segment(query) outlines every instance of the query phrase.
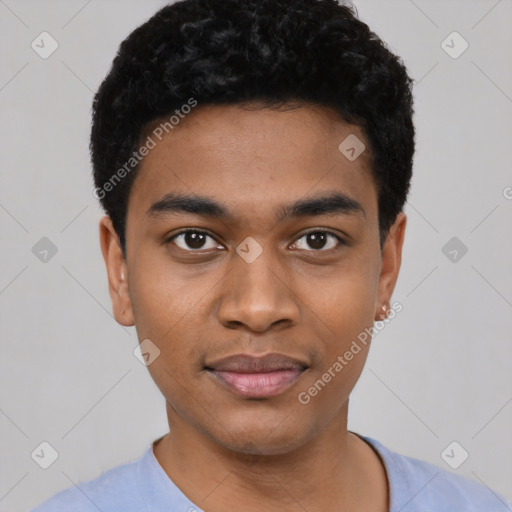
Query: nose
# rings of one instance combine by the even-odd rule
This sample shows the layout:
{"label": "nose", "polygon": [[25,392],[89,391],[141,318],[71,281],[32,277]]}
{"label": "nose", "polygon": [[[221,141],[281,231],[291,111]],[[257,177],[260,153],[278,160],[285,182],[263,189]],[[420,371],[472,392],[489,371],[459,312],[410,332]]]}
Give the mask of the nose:
{"label": "nose", "polygon": [[254,332],[262,332],[275,328],[291,327],[299,322],[300,313],[299,300],[293,289],[289,269],[285,269],[273,259],[264,257],[266,250],[253,263],[248,263],[236,254],[233,255],[234,260],[232,269],[225,278],[223,292],[218,310],[219,322],[227,328],[236,329],[244,329]]}

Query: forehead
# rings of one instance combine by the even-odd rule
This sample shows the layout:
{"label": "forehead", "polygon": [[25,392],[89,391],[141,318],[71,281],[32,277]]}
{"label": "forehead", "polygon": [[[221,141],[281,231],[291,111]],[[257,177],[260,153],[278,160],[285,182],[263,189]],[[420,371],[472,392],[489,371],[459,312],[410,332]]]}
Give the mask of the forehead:
{"label": "forehead", "polygon": [[[359,127],[345,123],[334,111],[324,107],[301,104],[287,105],[278,109],[265,108],[262,104],[254,102],[244,105],[200,105],[191,113],[181,119],[178,125],[159,139],[154,136],[152,130],[160,123],[156,123],[143,135],[154,138],[155,145],[142,161],[131,191],[128,214],[134,212],[139,218],[154,203],[169,193],[194,194],[218,198],[223,204],[233,204],[233,210],[252,212],[251,218],[264,214],[265,209],[275,215],[276,208],[299,198],[331,190],[345,194],[365,204],[365,211],[376,214],[377,192],[370,168],[371,157],[365,135]],[[351,160],[338,147],[347,140],[359,142],[367,147],[357,159]]]}

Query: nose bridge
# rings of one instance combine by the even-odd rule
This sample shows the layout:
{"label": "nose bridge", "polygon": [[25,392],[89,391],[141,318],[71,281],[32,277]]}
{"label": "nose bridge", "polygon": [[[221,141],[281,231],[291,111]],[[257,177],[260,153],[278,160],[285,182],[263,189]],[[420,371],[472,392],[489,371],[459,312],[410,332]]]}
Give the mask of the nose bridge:
{"label": "nose bridge", "polygon": [[229,273],[219,310],[219,319],[224,325],[229,326],[244,324],[248,328],[255,331],[262,331],[267,329],[277,322],[298,323],[299,309],[295,299],[291,284],[287,284],[287,273],[270,249],[261,249],[254,259],[245,256],[256,249],[249,240],[248,245],[240,244],[237,253],[233,254],[232,269]]}

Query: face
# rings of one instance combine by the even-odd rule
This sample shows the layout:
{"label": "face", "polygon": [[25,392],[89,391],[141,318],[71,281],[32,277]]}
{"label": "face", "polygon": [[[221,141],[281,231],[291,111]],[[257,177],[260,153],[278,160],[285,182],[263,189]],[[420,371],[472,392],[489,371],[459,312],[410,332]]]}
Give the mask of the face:
{"label": "face", "polygon": [[[130,194],[126,227],[127,254],[124,260],[108,216],[100,221],[101,245],[106,264],[115,319],[123,325],[135,325],[139,340],[151,339],[149,352],[160,353],[147,369],[167,400],[171,430],[173,418],[220,445],[242,453],[280,454],[306,444],[334,420],[346,416],[349,395],[361,373],[370,345],[358,343],[360,350],[348,360],[344,356],[364,329],[372,327],[383,304],[389,304],[398,273],[406,217],[400,213],[389,233],[382,253],[379,244],[377,189],[370,170],[369,144],[360,128],[345,123],[332,111],[306,104],[294,109],[244,108],[239,105],[198,107],[144,157]],[[350,134],[356,135],[368,148],[355,160],[349,160],[337,147]],[[271,354],[262,368],[252,360],[239,358],[218,363],[223,359],[238,355],[259,357]]]}

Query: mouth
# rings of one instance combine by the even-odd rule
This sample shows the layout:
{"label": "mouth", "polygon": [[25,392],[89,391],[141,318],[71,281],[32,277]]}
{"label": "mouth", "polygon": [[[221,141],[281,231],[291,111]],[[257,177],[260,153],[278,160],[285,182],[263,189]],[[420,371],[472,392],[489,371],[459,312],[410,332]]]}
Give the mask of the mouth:
{"label": "mouth", "polygon": [[210,373],[215,379],[235,394],[245,398],[269,398],[282,393],[294,384],[309,367],[306,363],[284,355],[276,353],[258,357],[247,354],[240,354],[222,359],[205,365],[204,369]]}

